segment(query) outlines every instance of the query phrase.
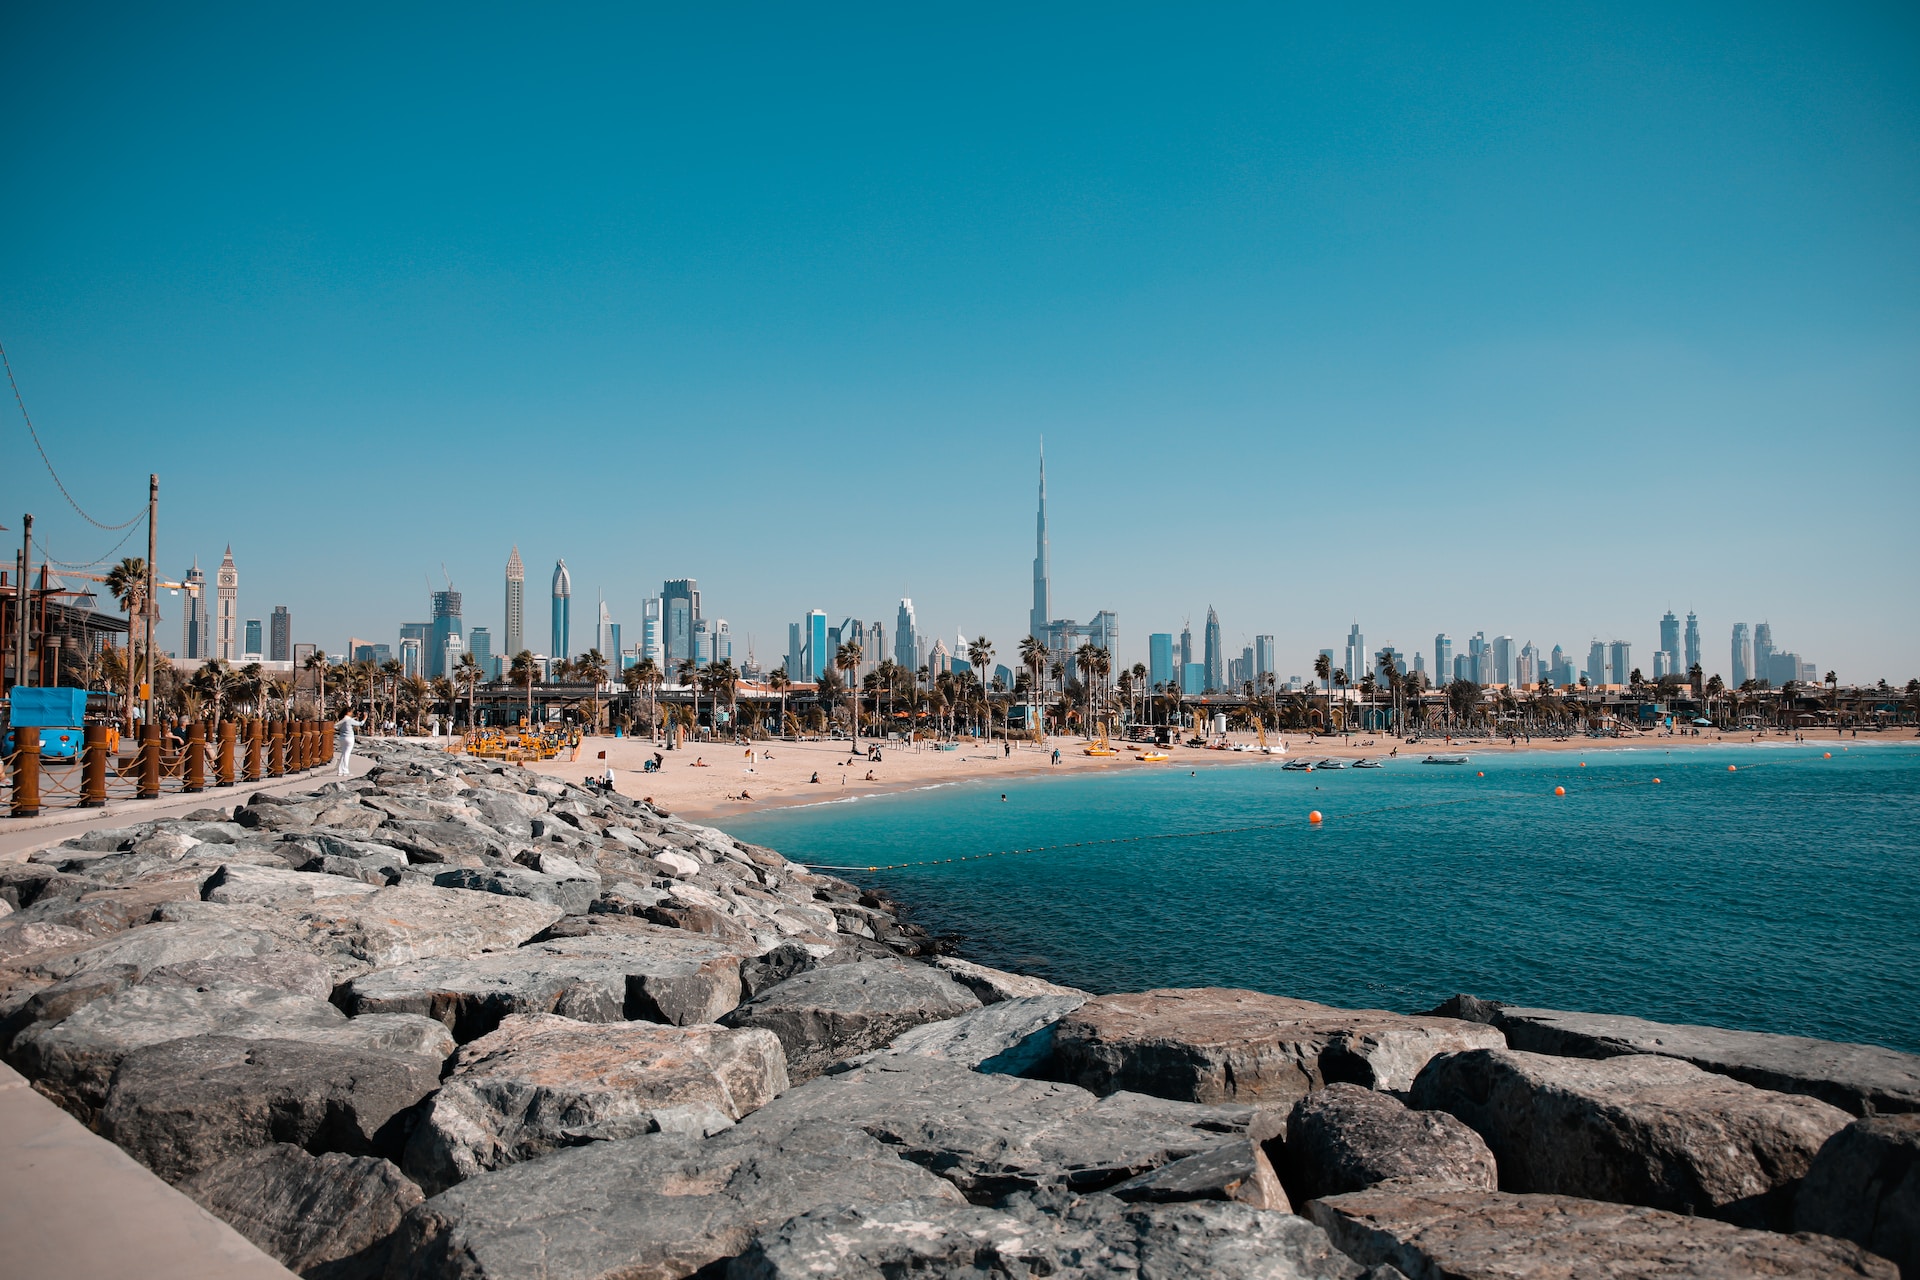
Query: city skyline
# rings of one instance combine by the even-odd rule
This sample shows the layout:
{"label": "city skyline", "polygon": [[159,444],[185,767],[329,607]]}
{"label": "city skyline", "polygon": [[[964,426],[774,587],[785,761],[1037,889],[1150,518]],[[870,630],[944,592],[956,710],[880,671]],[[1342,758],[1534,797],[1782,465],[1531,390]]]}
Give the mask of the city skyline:
{"label": "city skyline", "polygon": [[[58,7],[23,12],[0,56],[0,101],[18,123],[11,176],[37,197],[0,207],[0,335],[51,462],[78,503],[105,525],[134,513],[160,474],[159,564],[175,574],[232,543],[244,571],[238,623],[288,604],[298,640],[340,643],[425,617],[419,582],[445,562],[473,620],[500,635],[500,548],[569,570],[628,624],[668,576],[703,572],[737,639],[769,664],[808,608],[886,620],[910,596],[926,635],[987,634],[1004,648],[1030,631],[1034,444],[1047,441],[1050,614],[1116,613],[1125,656],[1144,658],[1147,636],[1218,609],[1227,656],[1272,633],[1282,671],[1332,644],[1353,620],[1417,653],[1437,630],[1583,648],[1594,635],[1655,653],[1661,612],[1697,613],[1709,667],[1724,662],[1733,620],[1760,621],[1850,679],[1920,671],[1920,594],[1904,588],[1920,537],[1897,499],[1920,480],[1913,342],[1920,332],[1918,15],[1902,10],[1432,15],[1408,6],[1371,15],[1224,10],[1204,33],[1135,13],[1023,15],[1016,41],[992,17],[954,32],[927,15],[772,15],[745,48],[717,14],[613,17],[588,45],[549,29],[447,33],[412,18],[351,35],[274,11],[128,15],[110,31]],[[123,550],[68,507],[13,408],[0,438],[0,524],[30,510],[54,558],[78,566]],[[749,464],[744,515],[673,448],[690,439]],[[1838,518],[1806,499],[1849,462],[1867,465],[1874,486]],[[638,501],[581,501],[580,479],[604,473]]]}

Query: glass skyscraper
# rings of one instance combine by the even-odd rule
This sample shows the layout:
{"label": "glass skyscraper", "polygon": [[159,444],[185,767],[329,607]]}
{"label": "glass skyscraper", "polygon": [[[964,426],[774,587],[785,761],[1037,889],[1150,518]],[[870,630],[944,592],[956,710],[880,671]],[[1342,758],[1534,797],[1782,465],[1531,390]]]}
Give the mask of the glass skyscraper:
{"label": "glass skyscraper", "polygon": [[557,561],[552,582],[551,650],[549,656],[555,662],[570,659],[570,606],[571,588],[570,575],[563,558]]}
{"label": "glass skyscraper", "polygon": [[510,659],[525,650],[524,603],[525,570],[516,544],[506,565],[505,576],[504,657]]}
{"label": "glass skyscraper", "polygon": [[460,592],[450,589],[430,593],[432,620],[423,653],[427,668],[426,675],[431,678],[450,674],[445,665],[450,639],[462,636],[462,596]]}
{"label": "glass skyscraper", "polygon": [[1154,633],[1149,636],[1149,683],[1152,688],[1158,689],[1175,680],[1174,645],[1172,633]]}

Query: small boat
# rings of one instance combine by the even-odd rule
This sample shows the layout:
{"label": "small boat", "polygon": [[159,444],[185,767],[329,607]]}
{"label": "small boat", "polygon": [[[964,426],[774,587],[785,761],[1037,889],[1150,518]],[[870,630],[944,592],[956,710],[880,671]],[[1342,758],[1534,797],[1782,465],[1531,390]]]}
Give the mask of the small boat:
{"label": "small boat", "polygon": [[1163,762],[1170,759],[1170,753],[1156,751],[1143,752],[1139,757],[1141,762]]}
{"label": "small boat", "polygon": [[1352,767],[1356,769],[1378,769],[1383,768],[1382,762],[1368,758],[1363,758],[1353,762]]}
{"label": "small boat", "polygon": [[1118,757],[1120,752],[1109,745],[1105,739],[1101,739],[1089,744],[1083,750],[1084,754],[1090,757]]}
{"label": "small boat", "polygon": [[1428,755],[1421,763],[1435,765],[1465,765],[1468,761],[1468,756],[1463,754],[1452,754],[1448,755]]}
{"label": "small boat", "polygon": [[1289,760],[1281,766],[1284,771],[1311,771],[1314,767],[1312,763],[1306,760],[1296,758]]}
{"label": "small boat", "polygon": [[1336,770],[1348,767],[1344,761],[1331,758],[1325,758],[1315,763],[1315,768],[1323,770]]}

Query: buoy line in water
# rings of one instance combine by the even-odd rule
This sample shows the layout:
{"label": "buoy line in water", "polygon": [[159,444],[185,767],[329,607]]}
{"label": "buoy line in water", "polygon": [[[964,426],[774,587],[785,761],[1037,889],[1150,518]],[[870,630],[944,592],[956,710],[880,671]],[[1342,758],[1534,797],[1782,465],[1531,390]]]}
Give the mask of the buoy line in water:
{"label": "buoy line in water", "polygon": [[[802,861],[798,864],[814,871],[878,872],[967,862],[1008,856],[1137,843],[1165,842],[1261,832],[1300,826],[1303,819],[1293,819],[1225,828],[1104,838],[891,864],[855,865],[826,864]],[[1540,793],[1507,790],[1481,793],[1449,800],[1380,806],[1327,816],[1315,810],[1304,820],[1313,828],[1383,814],[1479,803],[1491,798],[1516,799],[1540,799]],[[1657,777],[1580,788],[1574,795],[1614,791],[1659,785],[1663,780]],[[1767,761],[1743,767],[1748,772],[1789,761]],[[1550,798],[1567,796],[1563,785],[1546,794]]]}

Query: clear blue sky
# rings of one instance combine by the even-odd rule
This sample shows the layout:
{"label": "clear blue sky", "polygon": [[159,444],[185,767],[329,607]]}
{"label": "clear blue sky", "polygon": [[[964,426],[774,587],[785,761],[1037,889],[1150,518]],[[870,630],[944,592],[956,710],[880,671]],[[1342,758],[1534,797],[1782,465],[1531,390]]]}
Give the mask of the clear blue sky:
{"label": "clear blue sky", "polygon": [[[1145,636],[1219,608],[1229,642],[1275,632],[1285,674],[1360,621],[1370,643],[1427,648],[1436,629],[1569,645],[1620,636],[1648,669],[1661,611],[1697,609],[1718,671],[1733,621],[1771,619],[1777,640],[1850,678],[1919,675],[1920,23],[1906,5],[1307,9],[1276,6],[829,12],[785,6],[652,13],[511,8],[14,6],[0,54],[7,197],[0,201],[0,334],[55,463],[83,504],[116,520],[140,504],[150,469],[162,475],[161,566],[171,573],[235,546],[245,617],[290,604],[299,640],[387,639],[426,611],[426,578],[448,565],[474,623],[500,627],[500,570],[515,541],[529,564],[530,634],[545,647],[545,581],[558,554],[573,568],[578,636],[602,587],[625,622],[664,577],[687,575],[768,661],[807,607],[886,620],[910,593],[928,630],[986,632],[1007,654],[1026,630],[1036,438],[1048,442],[1058,611],[1119,610],[1127,661],[1145,657]],[[14,414],[0,433],[0,523],[32,509],[58,557],[86,561],[112,546],[65,509]]]}

